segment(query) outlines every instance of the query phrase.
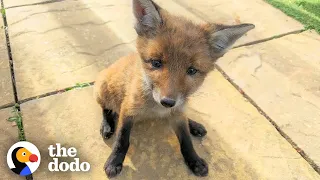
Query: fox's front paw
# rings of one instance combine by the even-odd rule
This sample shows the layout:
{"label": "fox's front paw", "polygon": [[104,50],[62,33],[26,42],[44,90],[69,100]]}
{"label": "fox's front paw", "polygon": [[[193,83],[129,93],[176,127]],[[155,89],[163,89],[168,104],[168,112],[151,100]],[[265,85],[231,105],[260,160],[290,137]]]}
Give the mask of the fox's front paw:
{"label": "fox's front paw", "polygon": [[191,134],[198,137],[202,137],[206,135],[207,133],[207,132],[204,126],[203,125],[192,120],[189,120],[189,124],[190,132]]}
{"label": "fox's front paw", "polygon": [[100,131],[100,133],[103,139],[108,139],[114,134],[114,130],[107,124],[101,124]]}
{"label": "fox's front paw", "polygon": [[207,176],[208,174],[208,166],[206,162],[201,158],[197,158],[199,159],[189,161],[188,163],[187,161],[187,164],[192,171],[196,176]]}
{"label": "fox's front paw", "polygon": [[105,172],[109,179],[110,178],[115,177],[117,175],[121,172],[122,168],[122,163],[117,163],[114,161],[110,161],[108,160],[105,164],[104,168]]}

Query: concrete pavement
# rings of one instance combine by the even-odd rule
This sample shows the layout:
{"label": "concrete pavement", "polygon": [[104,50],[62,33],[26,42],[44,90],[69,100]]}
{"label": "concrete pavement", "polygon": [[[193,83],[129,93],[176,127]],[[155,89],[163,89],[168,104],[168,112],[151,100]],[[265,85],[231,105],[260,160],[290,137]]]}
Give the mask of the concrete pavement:
{"label": "concrete pavement", "polygon": [[[130,1],[121,0],[99,1],[86,0],[72,1],[67,0],[55,1],[27,0],[10,1],[4,0],[9,28],[10,40],[14,62],[14,69],[19,100],[33,98],[33,100],[20,104],[27,140],[34,143],[43,155],[40,167],[34,174],[34,179],[101,179],[106,178],[102,168],[105,161],[111,151],[112,139],[105,144],[99,134],[101,113],[92,96],[92,87],[60,93],[38,99],[37,96],[69,87],[79,83],[94,81],[97,73],[120,57],[135,50],[134,43],[135,35]],[[318,82],[319,78],[319,53],[316,49],[319,45],[319,34],[308,32],[276,38],[280,35],[299,31],[303,29],[302,25],[261,0],[219,1],[164,0],[156,2],[173,13],[185,16],[197,22],[210,21],[232,24],[243,23],[253,23],[257,27],[235,45],[250,43],[273,37],[277,39],[231,50],[218,64],[227,75],[266,112],[279,127],[286,134],[317,164],[319,164],[319,120]],[[209,134],[203,139],[193,138],[196,149],[202,157],[208,160],[210,173],[207,179],[320,179],[319,175],[310,165],[257,109],[234,88],[219,72],[215,71],[210,74],[204,85],[191,99],[188,111],[190,117],[206,125]],[[119,179],[196,179],[186,167],[180,154],[176,138],[163,122],[157,122],[137,125],[133,133],[131,146]],[[73,146],[78,149],[80,160],[90,162],[92,169],[89,173],[53,173],[48,171],[47,164],[51,160],[48,156],[48,146],[57,142],[69,147]],[[2,104],[14,102],[11,83],[6,49],[0,45],[0,69],[0,82],[5,82],[0,88],[8,88],[0,93]],[[1,119],[5,120],[10,116],[7,109],[0,110]],[[10,172],[1,169],[0,171],[10,177]],[[8,128],[8,124],[3,123],[0,128]],[[5,130],[2,137],[9,137]],[[4,42],[2,30],[1,43]]]}
{"label": "concrete pavement", "polygon": [[13,91],[12,87],[10,70],[9,61],[6,45],[6,40],[4,31],[4,27],[5,28],[2,20],[1,18],[0,25],[0,31],[1,29],[0,38],[0,84],[0,93],[1,91],[0,98],[1,98],[0,107],[3,106],[10,104],[12,104],[14,101]]}
{"label": "concrete pavement", "polygon": [[320,104],[320,61],[319,56],[320,36],[314,32],[307,31],[299,34],[290,35],[263,43],[239,48],[234,50],[218,61],[218,64],[240,88],[248,94],[275,122],[298,146],[307,153],[314,162],[319,166],[320,164]]}
{"label": "concrete pavement", "polygon": [[[98,72],[118,58],[125,54],[132,52],[134,47],[130,44],[134,44],[135,34],[133,28],[121,28],[121,23],[130,23],[128,16],[123,16],[124,13],[114,16],[118,9],[132,10],[129,5],[117,4],[111,1],[106,1],[102,4],[96,2],[70,1],[63,1],[58,3],[53,3],[42,5],[20,7],[7,10],[8,22],[10,29],[10,39],[12,46],[12,52],[15,59],[15,65],[16,81],[19,99],[25,99],[74,85],[79,82],[89,82],[94,80]],[[113,28],[118,27],[123,30],[119,32]],[[125,38],[122,34],[128,35]]]}

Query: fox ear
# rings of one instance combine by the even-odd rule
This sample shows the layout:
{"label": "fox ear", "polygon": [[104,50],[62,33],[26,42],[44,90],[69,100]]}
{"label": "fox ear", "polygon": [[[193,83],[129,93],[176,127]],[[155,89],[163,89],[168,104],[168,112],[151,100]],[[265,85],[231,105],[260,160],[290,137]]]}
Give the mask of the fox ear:
{"label": "fox ear", "polygon": [[133,0],[133,12],[136,19],[135,29],[138,35],[143,36],[150,36],[155,35],[157,28],[161,25],[162,21],[159,13],[160,7],[152,1],[150,0]]}
{"label": "fox ear", "polygon": [[239,25],[228,26],[224,25],[215,25],[214,32],[210,33],[209,42],[214,54],[220,56],[221,56],[228,51],[235,42],[247,32],[255,27],[253,24],[241,24]]}

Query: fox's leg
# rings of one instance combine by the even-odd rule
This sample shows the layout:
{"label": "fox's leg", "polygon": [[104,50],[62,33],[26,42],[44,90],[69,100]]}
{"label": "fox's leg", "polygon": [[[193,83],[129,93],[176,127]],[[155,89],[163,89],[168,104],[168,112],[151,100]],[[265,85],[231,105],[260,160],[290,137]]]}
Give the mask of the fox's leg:
{"label": "fox's leg", "polygon": [[103,118],[100,129],[100,133],[103,139],[109,139],[113,134],[115,130],[115,127],[116,121],[118,117],[117,113],[116,113],[111,110],[107,109],[103,109]]}
{"label": "fox's leg", "polygon": [[207,133],[206,129],[205,128],[202,124],[196,122],[190,119],[188,119],[188,123],[190,131],[191,134],[195,136],[202,137],[206,135]]}
{"label": "fox's leg", "polygon": [[122,114],[121,114],[119,118],[119,121],[117,129],[117,134],[116,139],[113,146],[112,152],[108,158],[108,159],[104,166],[105,172],[109,178],[113,177],[120,173],[122,169],[122,165],[129,147],[129,141],[131,129],[133,125],[133,118],[130,116],[126,116]]}
{"label": "fox's leg", "polygon": [[201,158],[198,155],[194,149],[191,139],[190,133],[189,130],[188,122],[187,118],[183,117],[176,117],[178,118],[173,121],[174,122],[173,126],[175,133],[179,139],[181,152],[183,156],[186,163],[186,164],[193,173],[198,176],[207,176],[208,172],[208,166],[206,162]]}

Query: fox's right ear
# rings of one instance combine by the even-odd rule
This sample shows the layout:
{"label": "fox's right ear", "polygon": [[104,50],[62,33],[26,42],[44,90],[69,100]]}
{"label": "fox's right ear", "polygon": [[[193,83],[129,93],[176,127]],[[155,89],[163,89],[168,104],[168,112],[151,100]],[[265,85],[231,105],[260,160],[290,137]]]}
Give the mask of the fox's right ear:
{"label": "fox's right ear", "polygon": [[162,20],[159,13],[160,7],[152,1],[150,0],[133,0],[133,12],[136,19],[135,29],[138,35],[141,36],[146,36],[151,37],[155,35],[158,28],[162,23]]}

